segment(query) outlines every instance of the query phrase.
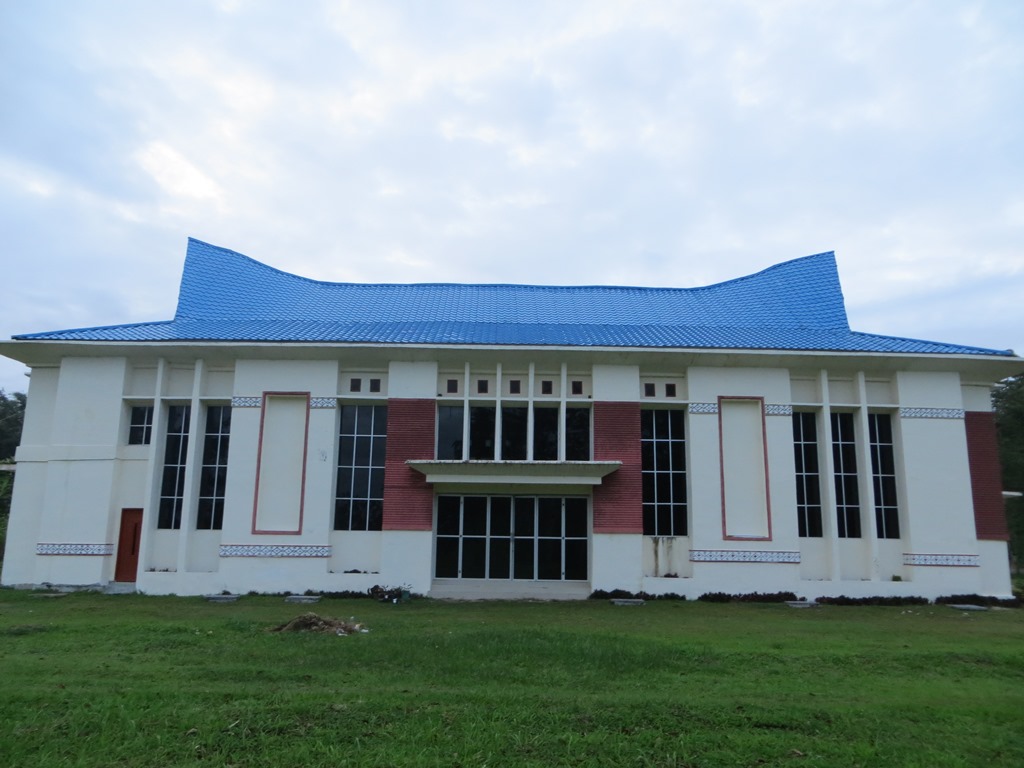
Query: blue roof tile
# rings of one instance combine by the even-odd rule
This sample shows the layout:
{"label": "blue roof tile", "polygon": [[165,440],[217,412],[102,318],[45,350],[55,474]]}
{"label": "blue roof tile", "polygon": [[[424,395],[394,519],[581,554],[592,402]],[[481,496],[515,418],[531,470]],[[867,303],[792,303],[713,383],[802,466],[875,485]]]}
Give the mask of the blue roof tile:
{"label": "blue roof tile", "polygon": [[190,238],[175,318],[169,321],[18,335],[15,339],[132,342],[201,341],[553,346],[791,350],[951,354],[1012,355],[1012,352],[860,333],[850,331],[833,252],[828,252],[781,263],[756,274],[705,287],[687,289],[626,287],[439,284],[361,284],[320,282],[283,272],[231,251]]}

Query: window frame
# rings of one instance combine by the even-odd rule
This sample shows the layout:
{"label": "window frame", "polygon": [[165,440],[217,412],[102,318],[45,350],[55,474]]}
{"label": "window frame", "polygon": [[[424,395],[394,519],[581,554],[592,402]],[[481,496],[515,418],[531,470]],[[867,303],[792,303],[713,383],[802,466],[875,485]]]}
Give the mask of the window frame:
{"label": "window frame", "polygon": [[[647,407],[640,410],[641,492],[643,531],[644,536],[688,536],[689,491],[687,447],[687,408],[655,408]],[[658,414],[666,414],[660,427]],[[665,468],[660,467],[663,460],[668,464]],[[663,494],[667,496],[667,501],[660,500]],[[682,500],[678,498],[681,489]],[[678,428],[680,435],[674,434]]]}
{"label": "window frame", "polygon": [[[383,525],[383,506],[387,445],[388,408],[386,403],[348,402],[342,401],[338,403],[337,452],[335,465],[334,504],[331,527],[332,531],[380,531]],[[347,410],[352,408],[351,432],[346,432],[348,425]],[[365,505],[357,509],[356,504]]]}

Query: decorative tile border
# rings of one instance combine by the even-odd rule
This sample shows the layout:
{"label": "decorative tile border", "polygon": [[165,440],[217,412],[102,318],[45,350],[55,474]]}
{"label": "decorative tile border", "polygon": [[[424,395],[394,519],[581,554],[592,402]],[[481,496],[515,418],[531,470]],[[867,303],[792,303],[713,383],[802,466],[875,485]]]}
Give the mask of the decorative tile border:
{"label": "decorative tile border", "polygon": [[219,552],[219,557],[286,557],[309,558],[326,558],[331,556],[331,546],[301,545],[252,545],[234,544],[232,545],[220,545]]}
{"label": "decorative tile border", "polygon": [[766,404],[765,409],[766,416],[792,416],[793,412],[793,409],[791,405],[774,404]]}
{"label": "decorative tile border", "polygon": [[694,414],[718,414],[719,410],[717,403],[690,403],[688,407],[689,413]]}
{"label": "decorative tile border", "polygon": [[[261,407],[263,401],[262,397],[237,396],[232,398],[231,403],[232,407],[239,408],[257,408]],[[337,398],[333,397],[312,397],[310,400],[310,407],[314,409],[332,409],[337,407]]]}
{"label": "decorative tile border", "polygon": [[799,551],[763,551],[741,550],[691,550],[689,559],[693,562],[740,562],[797,564],[801,563]]}
{"label": "decorative tile border", "polygon": [[899,408],[899,416],[902,418],[945,419],[965,419],[965,413],[963,409],[945,408]]}
{"label": "decorative tile border", "polygon": [[114,554],[114,544],[54,543],[36,543],[36,555],[63,555],[86,556],[110,556]]}
{"label": "decorative tile border", "polygon": [[903,553],[903,565],[920,566],[941,566],[964,567],[980,567],[980,556],[967,554],[925,554]]}

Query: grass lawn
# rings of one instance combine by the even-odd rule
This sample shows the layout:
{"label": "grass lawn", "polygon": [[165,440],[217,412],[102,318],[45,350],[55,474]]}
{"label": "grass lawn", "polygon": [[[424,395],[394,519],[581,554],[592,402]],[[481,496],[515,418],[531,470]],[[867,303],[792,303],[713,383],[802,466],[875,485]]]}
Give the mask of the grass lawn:
{"label": "grass lawn", "polygon": [[[4,589],[0,593],[0,765],[5,766],[571,766],[1024,766],[1024,610],[1000,610],[966,613],[943,606],[790,608],[786,606],[656,601],[641,607],[615,607],[604,601],[569,603],[453,603],[423,600],[397,605],[329,598],[314,606],[286,605],[280,597],[244,597],[235,604],[211,604],[200,599],[74,594],[57,599]],[[323,616],[358,619],[372,631],[347,637],[267,632],[310,608]]]}

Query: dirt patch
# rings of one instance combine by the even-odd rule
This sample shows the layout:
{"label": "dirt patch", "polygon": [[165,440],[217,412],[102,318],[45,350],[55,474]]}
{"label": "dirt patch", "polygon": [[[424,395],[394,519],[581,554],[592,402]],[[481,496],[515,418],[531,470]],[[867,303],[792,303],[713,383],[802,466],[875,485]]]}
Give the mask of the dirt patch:
{"label": "dirt patch", "polygon": [[343,620],[320,616],[315,613],[309,612],[300,615],[282,625],[269,629],[273,632],[315,632],[328,633],[343,636],[370,632],[364,625],[353,620]]}

